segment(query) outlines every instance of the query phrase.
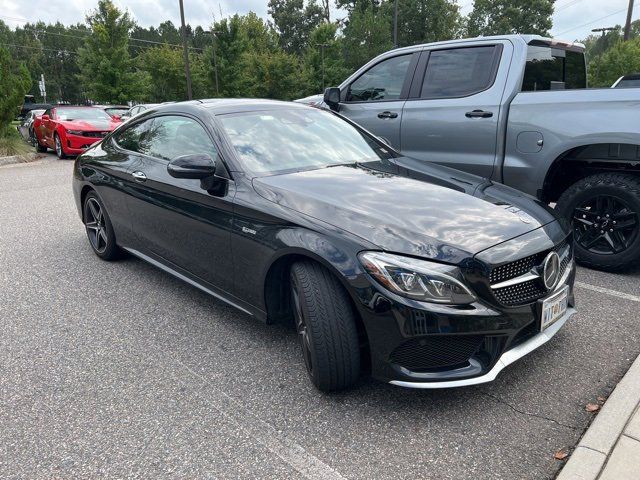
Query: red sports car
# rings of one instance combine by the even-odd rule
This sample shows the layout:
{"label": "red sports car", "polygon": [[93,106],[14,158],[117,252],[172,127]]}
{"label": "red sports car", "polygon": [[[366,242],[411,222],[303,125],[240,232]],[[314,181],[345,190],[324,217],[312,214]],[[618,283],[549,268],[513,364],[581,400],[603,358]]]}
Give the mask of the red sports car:
{"label": "red sports car", "polygon": [[36,137],[36,147],[38,151],[44,152],[49,148],[54,150],[59,158],[64,158],[69,155],[77,155],[82,153],[93,144],[97,142],[122,123],[119,119],[113,118],[101,109],[90,107],[66,106],[58,106],[46,110],[42,116],[36,118],[33,127]]}

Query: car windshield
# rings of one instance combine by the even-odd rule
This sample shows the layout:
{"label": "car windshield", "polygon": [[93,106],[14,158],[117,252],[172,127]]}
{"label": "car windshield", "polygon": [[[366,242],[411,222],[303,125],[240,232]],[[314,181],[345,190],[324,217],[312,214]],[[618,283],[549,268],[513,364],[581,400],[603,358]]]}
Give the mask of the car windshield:
{"label": "car windshield", "polygon": [[102,110],[97,108],[86,107],[84,108],[61,108],[56,110],[57,119],[65,121],[78,120],[111,120],[110,116]]}
{"label": "car windshield", "polygon": [[294,170],[306,170],[341,164],[352,164],[358,162],[378,161],[396,156],[392,150],[375,141],[371,136],[364,133],[344,120],[328,112],[312,108],[291,108],[218,115],[220,120],[245,169],[256,174],[270,174]]}

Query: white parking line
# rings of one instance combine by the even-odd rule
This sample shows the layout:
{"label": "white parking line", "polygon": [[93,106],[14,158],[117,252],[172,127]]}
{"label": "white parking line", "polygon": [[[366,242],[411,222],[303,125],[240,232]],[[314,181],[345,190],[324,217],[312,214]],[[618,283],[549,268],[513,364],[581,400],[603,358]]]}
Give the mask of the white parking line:
{"label": "white parking line", "polygon": [[640,302],[640,296],[638,296],[602,287],[595,286],[582,282],[576,281],[575,285],[582,288],[597,292],[602,293],[637,302]]}

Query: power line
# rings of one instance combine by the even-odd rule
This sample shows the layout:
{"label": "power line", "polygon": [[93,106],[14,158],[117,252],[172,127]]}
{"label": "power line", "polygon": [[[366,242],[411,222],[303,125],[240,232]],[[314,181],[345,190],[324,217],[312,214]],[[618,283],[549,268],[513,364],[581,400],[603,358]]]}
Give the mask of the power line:
{"label": "power line", "polygon": [[[48,35],[54,35],[72,38],[83,39],[87,38],[91,33],[90,31],[72,27],[65,27],[66,28],[72,30],[80,31],[86,35],[80,36],[53,32],[49,32],[40,28],[34,28],[34,31]],[[182,48],[182,45],[178,44],[173,44],[166,42],[161,42],[143,39],[132,37],[130,37],[129,40],[152,44],[157,45],[165,45]],[[14,20],[29,24],[30,22],[25,19],[21,19],[17,17],[13,17],[2,15],[0,17]],[[194,47],[187,47],[193,50],[204,51],[204,48]],[[31,24],[35,26],[37,24]]]}
{"label": "power line", "polygon": [[557,36],[562,35],[580,28],[596,23],[602,20],[606,19],[623,12],[627,11],[627,8],[624,8],[624,9],[617,11],[605,16],[580,25],[556,34],[554,35]]}

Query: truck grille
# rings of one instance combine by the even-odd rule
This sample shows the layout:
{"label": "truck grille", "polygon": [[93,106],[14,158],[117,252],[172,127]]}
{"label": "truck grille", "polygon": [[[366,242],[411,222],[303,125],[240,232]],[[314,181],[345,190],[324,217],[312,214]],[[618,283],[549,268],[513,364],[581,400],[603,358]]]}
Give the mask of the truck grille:
{"label": "truck grille", "polygon": [[390,361],[414,372],[464,364],[479,349],[484,337],[480,335],[446,335],[411,339],[398,347],[390,354]]}

